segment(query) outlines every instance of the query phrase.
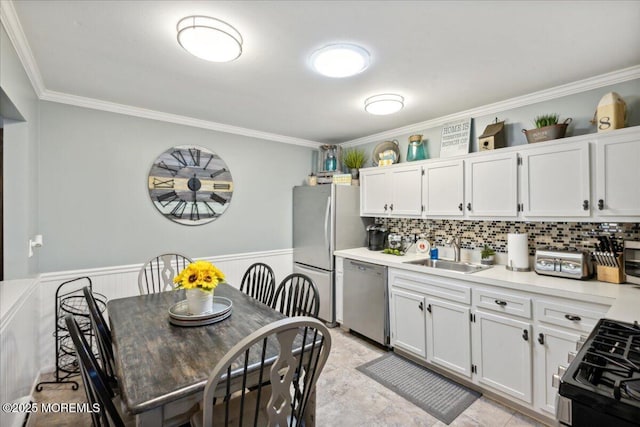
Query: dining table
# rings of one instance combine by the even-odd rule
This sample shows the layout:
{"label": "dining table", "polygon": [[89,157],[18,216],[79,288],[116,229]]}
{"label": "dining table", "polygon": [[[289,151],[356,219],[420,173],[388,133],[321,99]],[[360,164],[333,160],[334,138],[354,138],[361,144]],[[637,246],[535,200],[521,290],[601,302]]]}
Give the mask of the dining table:
{"label": "dining table", "polygon": [[[284,318],[284,315],[226,283],[221,283],[215,289],[215,296],[229,299],[232,303],[231,315],[219,322],[198,326],[177,326],[170,322],[169,309],[185,299],[185,290],[170,291],[109,300],[107,306],[114,348],[115,368],[121,395],[121,404],[128,413],[135,417],[137,426],[165,426],[180,425],[188,421],[191,414],[198,410],[209,375],[220,359],[224,357],[230,349],[248,335],[266,325]],[[309,402],[308,411],[313,411],[311,419],[315,418],[315,399]]]}

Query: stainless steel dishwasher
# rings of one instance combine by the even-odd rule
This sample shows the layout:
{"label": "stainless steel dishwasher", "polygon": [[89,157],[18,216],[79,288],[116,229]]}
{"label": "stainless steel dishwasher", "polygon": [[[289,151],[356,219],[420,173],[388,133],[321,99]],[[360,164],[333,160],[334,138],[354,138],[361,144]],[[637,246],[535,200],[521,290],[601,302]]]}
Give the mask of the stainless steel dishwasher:
{"label": "stainless steel dishwasher", "polygon": [[380,344],[389,346],[389,325],[387,285],[387,267],[349,259],[344,259],[343,294],[344,311],[343,315],[344,326]]}

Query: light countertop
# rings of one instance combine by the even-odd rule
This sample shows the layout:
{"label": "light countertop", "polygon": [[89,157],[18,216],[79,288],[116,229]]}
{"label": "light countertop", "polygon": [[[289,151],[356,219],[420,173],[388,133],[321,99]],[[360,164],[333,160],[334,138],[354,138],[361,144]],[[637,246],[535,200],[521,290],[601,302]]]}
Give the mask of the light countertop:
{"label": "light countertop", "polygon": [[405,263],[414,260],[428,258],[428,254],[411,251],[402,256],[385,254],[380,251],[371,251],[364,247],[351,249],[335,251],[336,256],[398,268],[416,272],[425,273],[467,281],[472,283],[503,287],[537,294],[561,297],[581,301],[612,305],[605,317],[627,322],[640,321],[640,286],[631,284],[615,284],[598,281],[594,279],[584,281],[540,275],[533,271],[527,272],[516,272],[507,270],[504,265],[495,265],[491,268],[473,273],[467,274]]}

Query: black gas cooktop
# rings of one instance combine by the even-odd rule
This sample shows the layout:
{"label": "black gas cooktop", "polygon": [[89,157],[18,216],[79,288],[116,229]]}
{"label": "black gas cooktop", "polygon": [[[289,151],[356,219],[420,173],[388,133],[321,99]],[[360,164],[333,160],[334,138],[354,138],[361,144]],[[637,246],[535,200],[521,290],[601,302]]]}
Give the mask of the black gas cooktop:
{"label": "black gas cooktop", "polygon": [[608,425],[631,426],[640,425],[640,325],[636,323],[628,323],[606,319],[601,319],[585,342],[561,379],[559,390],[559,394],[572,401],[572,426]]}

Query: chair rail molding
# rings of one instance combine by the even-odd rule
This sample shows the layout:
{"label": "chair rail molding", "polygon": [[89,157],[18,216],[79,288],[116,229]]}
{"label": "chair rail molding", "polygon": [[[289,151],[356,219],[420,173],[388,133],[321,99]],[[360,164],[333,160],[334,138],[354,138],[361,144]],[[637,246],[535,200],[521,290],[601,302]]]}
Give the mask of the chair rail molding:
{"label": "chair rail molding", "polygon": [[[41,372],[50,372],[55,370],[53,329],[55,325],[54,301],[56,288],[64,281],[83,276],[87,276],[91,278],[93,285],[93,291],[105,295],[107,300],[139,295],[138,282],[138,274],[144,263],[44,273],[40,275],[40,313],[39,330],[40,347],[39,351]],[[243,274],[250,265],[258,261],[270,265],[274,271],[277,280],[281,280],[293,271],[293,248],[203,257],[194,257],[193,260],[206,260],[215,264],[220,270],[224,272],[228,283],[239,289]]]}

